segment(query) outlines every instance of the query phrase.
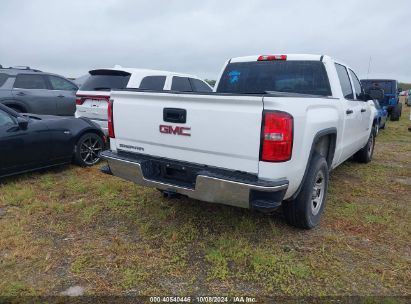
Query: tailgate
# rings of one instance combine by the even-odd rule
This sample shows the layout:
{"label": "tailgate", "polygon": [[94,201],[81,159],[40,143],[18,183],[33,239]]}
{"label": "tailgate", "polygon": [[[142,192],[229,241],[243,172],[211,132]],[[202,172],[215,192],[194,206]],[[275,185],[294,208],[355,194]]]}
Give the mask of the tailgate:
{"label": "tailgate", "polygon": [[261,125],[263,105],[261,96],[238,96],[178,94],[164,93],[152,93],[121,91],[113,91],[110,96],[114,100],[113,109],[114,131],[116,136],[115,145],[118,150],[133,152],[216,167],[253,173],[258,173]]}

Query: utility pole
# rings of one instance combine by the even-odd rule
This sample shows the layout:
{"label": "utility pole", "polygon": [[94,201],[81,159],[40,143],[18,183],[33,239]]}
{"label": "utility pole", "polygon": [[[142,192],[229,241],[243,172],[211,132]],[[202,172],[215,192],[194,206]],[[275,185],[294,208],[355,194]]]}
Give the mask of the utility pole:
{"label": "utility pole", "polygon": [[369,75],[371,64],[372,59],[370,55],[369,60],[369,62],[367,74],[367,79],[369,79]]}

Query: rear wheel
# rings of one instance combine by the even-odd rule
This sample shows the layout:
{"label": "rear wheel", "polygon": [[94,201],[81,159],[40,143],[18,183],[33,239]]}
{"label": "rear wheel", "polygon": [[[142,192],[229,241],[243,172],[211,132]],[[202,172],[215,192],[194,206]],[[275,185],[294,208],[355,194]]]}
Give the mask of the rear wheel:
{"label": "rear wheel", "polygon": [[104,144],[102,137],[94,133],[87,133],[80,137],[77,143],[75,148],[74,157],[75,163],[83,167],[96,165],[100,160],[100,154],[103,150]]}
{"label": "rear wheel", "polygon": [[282,206],[285,218],[288,224],[301,228],[310,229],[318,225],[325,206],[329,179],[329,174],[328,165],[325,158],[319,154],[315,154],[312,159],[305,179],[302,187],[296,198],[292,201],[285,201]]}

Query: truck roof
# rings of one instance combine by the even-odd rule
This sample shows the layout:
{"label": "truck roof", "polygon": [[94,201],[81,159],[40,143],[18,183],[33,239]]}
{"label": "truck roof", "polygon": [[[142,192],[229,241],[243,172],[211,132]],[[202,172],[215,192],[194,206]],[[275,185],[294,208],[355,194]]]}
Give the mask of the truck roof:
{"label": "truck roof", "polygon": [[[321,59],[326,56],[323,55],[313,54],[280,54],[287,56],[287,60],[303,60],[318,61],[323,60]],[[260,55],[245,56],[239,57],[235,57],[230,60],[231,63],[236,62],[249,62],[258,61],[259,56],[268,55],[268,56],[272,54],[262,54]]]}

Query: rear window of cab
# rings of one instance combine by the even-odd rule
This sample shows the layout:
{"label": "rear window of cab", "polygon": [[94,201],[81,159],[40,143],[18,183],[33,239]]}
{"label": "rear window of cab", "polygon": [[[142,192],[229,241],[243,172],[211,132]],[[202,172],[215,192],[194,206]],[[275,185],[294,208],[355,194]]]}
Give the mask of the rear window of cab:
{"label": "rear window of cab", "polygon": [[325,67],[323,63],[319,61],[293,61],[276,60],[272,61],[265,61],[245,62],[229,63],[225,69],[221,78],[216,93],[260,94],[264,94],[270,91],[327,96],[332,96],[330,85]]}

